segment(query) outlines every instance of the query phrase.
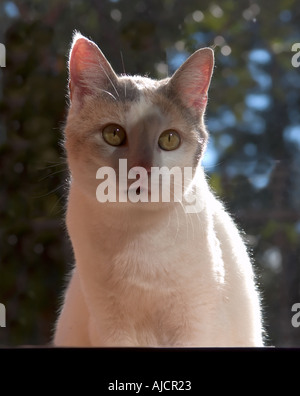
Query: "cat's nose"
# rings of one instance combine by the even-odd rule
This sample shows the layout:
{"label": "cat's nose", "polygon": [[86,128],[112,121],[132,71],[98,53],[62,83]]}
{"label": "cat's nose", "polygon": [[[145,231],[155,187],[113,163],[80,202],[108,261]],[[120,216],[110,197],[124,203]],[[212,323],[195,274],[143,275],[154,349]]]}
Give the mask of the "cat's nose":
{"label": "cat's nose", "polygon": [[135,164],[131,166],[131,168],[138,167],[140,167],[146,170],[149,176],[150,173],[151,175],[151,169],[152,165],[146,163],[140,162],[136,162],[138,163],[133,163]]}

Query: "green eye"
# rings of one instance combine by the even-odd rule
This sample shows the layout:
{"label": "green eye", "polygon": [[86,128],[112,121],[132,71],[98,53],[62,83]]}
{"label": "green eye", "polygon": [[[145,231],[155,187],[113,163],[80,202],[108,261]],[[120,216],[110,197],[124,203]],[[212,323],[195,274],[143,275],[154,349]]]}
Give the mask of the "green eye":
{"label": "green eye", "polygon": [[180,137],[178,133],[174,130],[165,130],[160,136],[158,142],[160,148],[164,150],[169,151],[174,150],[178,148],[180,144]]}
{"label": "green eye", "polygon": [[111,124],[107,126],[102,130],[102,134],[104,139],[107,144],[114,146],[119,146],[125,143],[126,137],[126,133],[124,129],[120,126],[116,124]]}

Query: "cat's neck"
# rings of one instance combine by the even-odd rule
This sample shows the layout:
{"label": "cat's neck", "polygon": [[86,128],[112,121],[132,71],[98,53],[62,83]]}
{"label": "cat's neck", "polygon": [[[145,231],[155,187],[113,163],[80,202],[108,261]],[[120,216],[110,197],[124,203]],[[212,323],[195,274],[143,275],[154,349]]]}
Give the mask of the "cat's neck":
{"label": "cat's neck", "polygon": [[67,218],[75,214],[85,223],[85,228],[102,231],[106,229],[110,232],[132,232],[137,233],[142,232],[146,229],[156,228],[158,224],[162,223],[167,224],[172,216],[180,216],[179,213],[184,210],[179,203],[156,203],[148,202],[144,203],[140,202],[136,203],[115,203],[111,202],[103,203],[99,203],[95,198],[88,195],[74,182],[70,188],[68,206]]}
{"label": "cat's neck", "polygon": [[[145,268],[149,268],[150,272],[154,269],[158,272],[170,267],[181,267],[182,261],[178,256],[178,252],[191,258],[191,263],[195,261],[194,256],[199,249],[204,258],[209,257],[208,246],[203,230],[208,229],[209,219],[210,197],[206,195],[207,183],[203,178],[201,190],[208,203],[200,213],[186,213],[181,203],[149,204],[141,205],[137,203],[113,203],[107,204],[100,203],[91,195],[87,194],[81,186],[73,182],[70,188],[67,216],[67,228],[74,247],[75,258],[81,271],[85,271],[83,263],[90,263],[93,269],[92,274],[100,282],[100,273],[115,274],[119,273],[119,263],[113,271],[111,266],[121,262],[123,266],[123,273],[127,272],[131,275],[133,266],[136,272],[147,278],[149,274],[145,272]],[[160,269],[161,256],[163,253],[166,258],[166,264],[164,268]],[[111,263],[110,267],[105,266],[107,262]],[[85,275],[91,277],[90,273]]]}
{"label": "cat's neck", "polygon": [[153,243],[153,250],[160,240],[167,244],[175,240],[179,243],[186,243],[186,246],[199,244],[199,237],[203,229],[207,228],[209,213],[214,201],[213,197],[209,192],[209,188],[202,169],[195,175],[195,182],[201,187],[197,191],[203,205],[199,213],[186,213],[185,209],[181,203],[99,203],[95,197],[86,193],[80,184],[73,181],[70,187],[67,215],[67,225],[68,231],[78,256],[85,260],[88,256],[91,260],[99,254],[110,257],[118,252],[127,250],[130,241],[134,241],[145,249]]}

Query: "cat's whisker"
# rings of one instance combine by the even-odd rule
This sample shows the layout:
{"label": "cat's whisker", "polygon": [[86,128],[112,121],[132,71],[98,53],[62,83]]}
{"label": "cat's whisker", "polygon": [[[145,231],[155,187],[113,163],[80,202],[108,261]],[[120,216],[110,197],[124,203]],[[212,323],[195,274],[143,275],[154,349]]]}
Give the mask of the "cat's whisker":
{"label": "cat's whisker", "polygon": [[174,210],[175,208],[175,211],[177,224],[176,231],[175,238],[174,238],[176,242],[180,228],[179,217],[177,211],[177,206],[175,206]]}
{"label": "cat's whisker", "polygon": [[[57,200],[51,209],[50,212],[52,214],[54,210],[61,201],[65,198],[65,197],[63,193]],[[64,188],[64,186],[62,185],[60,185],[59,188]],[[63,208],[60,209],[63,210]]]}
{"label": "cat's whisker", "polygon": [[[124,62],[123,55],[122,51],[120,51],[121,59],[123,70],[124,75],[126,75],[125,66]],[[126,81],[125,79],[124,89],[125,99],[127,98],[127,86]]]}
{"label": "cat's whisker", "polygon": [[40,182],[41,182],[48,178],[60,173],[68,171],[67,170],[67,168],[63,169],[62,169],[55,172],[53,172],[45,176],[39,180],[37,181]]}
{"label": "cat's whisker", "polygon": [[107,78],[111,84],[118,97],[120,97],[119,93],[116,88],[116,87],[113,82],[112,80],[106,71],[102,64],[100,65],[102,70]]}
{"label": "cat's whisker", "polygon": [[[194,239],[195,238],[195,234],[194,223],[192,217],[192,215],[196,215],[198,220],[200,218],[200,214],[199,212],[191,213],[186,213],[186,209],[184,204],[182,201],[183,196],[185,192],[186,191],[183,191],[183,195],[179,197],[178,197],[182,208],[184,212],[186,221],[187,229],[192,228],[193,238]],[[185,183],[184,186],[185,188],[187,184],[190,187],[196,181],[192,178],[185,178],[184,183]],[[173,184],[176,186],[176,183]],[[197,197],[194,198],[197,200]]]}
{"label": "cat's whisker", "polygon": [[102,89],[101,88],[101,92],[103,92],[107,94],[112,97],[116,102],[117,100],[117,98],[110,92],[106,90]]}
{"label": "cat's whisker", "polygon": [[61,189],[64,188],[64,184],[62,184],[56,187],[52,190],[47,192],[47,193],[41,195],[33,196],[34,199],[39,199],[44,198],[50,195],[55,193]]}
{"label": "cat's whisker", "polygon": [[66,161],[62,162],[54,162],[50,164],[52,165],[46,165],[45,167],[41,167],[40,170],[42,170],[55,167],[60,166],[62,165],[67,166],[67,165]]}
{"label": "cat's whisker", "polygon": [[[191,224],[193,233],[193,239],[194,237],[194,226],[191,218],[189,214],[185,212],[185,209],[184,204],[182,201],[182,197],[176,197],[176,194],[174,197],[180,205],[181,209],[183,210],[186,228],[187,239],[189,239],[189,232],[190,226]],[[190,222],[190,224],[188,223]]]}

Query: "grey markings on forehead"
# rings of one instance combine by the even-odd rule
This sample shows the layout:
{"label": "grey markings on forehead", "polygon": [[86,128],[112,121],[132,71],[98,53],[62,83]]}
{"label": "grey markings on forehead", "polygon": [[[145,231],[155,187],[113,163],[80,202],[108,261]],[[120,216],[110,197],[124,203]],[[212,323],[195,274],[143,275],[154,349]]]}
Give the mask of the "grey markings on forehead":
{"label": "grey markings on forehead", "polygon": [[97,95],[106,100],[116,100],[120,102],[124,102],[129,101],[129,102],[138,101],[140,97],[141,92],[136,84],[131,78],[127,77],[122,77],[116,81],[108,80],[106,85],[103,87],[99,87],[98,91],[96,89]]}
{"label": "grey markings on forehead", "polygon": [[128,100],[129,101],[137,101],[147,92],[155,92],[160,85],[160,81],[150,79],[146,77],[134,76],[129,77],[123,76],[118,79],[118,83],[119,99],[124,101]]}
{"label": "grey markings on forehead", "polygon": [[141,93],[139,100],[132,103],[127,114],[126,115],[127,121],[131,129],[139,128],[141,132],[141,130],[152,130],[158,127],[158,124],[163,121],[163,117],[161,111],[158,106],[154,104],[150,98],[148,97],[146,93],[144,94]]}
{"label": "grey markings on forehead", "polygon": [[154,148],[157,141],[157,134],[160,130],[162,126],[163,118],[159,108],[153,104],[151,100],[145,95],[141,94],[140,100],[131,104],[126,115],[126,126],[130,134],[129,138],[131,142],[130,146],[132,155],[142,163],[148,164],[153,164]]}
{"label": "grey markings on forehead", "polygon": [[141,93],[135,83],[129,78],[121,78],[118,80],[118,84],[117,88],[119,95],[118,99],[122,101],[137,101],[140,99]]}

